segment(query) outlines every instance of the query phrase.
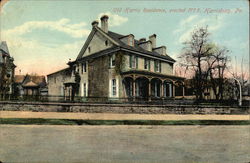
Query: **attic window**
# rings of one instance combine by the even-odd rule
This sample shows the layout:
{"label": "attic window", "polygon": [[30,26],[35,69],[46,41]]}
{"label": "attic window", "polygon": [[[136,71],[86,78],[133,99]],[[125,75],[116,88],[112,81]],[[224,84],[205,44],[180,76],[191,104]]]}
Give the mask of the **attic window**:
{"label": "attic window", "polygon": [[91,52],[91,48],[89,46],[88,48],[88,52],[90,53]]}
{"label": "attic window", "polygon": [[106,39],[105,44],[107,47],[108,45],[108,41]]}

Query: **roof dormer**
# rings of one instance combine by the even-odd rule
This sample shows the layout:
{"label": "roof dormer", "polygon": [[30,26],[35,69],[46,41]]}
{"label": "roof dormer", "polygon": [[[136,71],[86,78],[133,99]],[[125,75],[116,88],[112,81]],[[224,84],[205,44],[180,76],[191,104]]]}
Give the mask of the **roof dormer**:
{"label": "roof dormer", "polygon": [[129,35],[124,36],[120,38],[121,41],[127,45],[132,46],[134,46],[134,35],[133,34],[129,34]]}
{"label": "roof dormer", "polygon": [[140,41],[138,45],[145,50],[150,51],[152,51],[152,43],[149,39],[148,41],[141,42]]}
{"label": "roof dormer", "polygon": [[166,46],[162,46],[160,47],[154,48],[153,51],[156,52],[161,55],[166,55]]}

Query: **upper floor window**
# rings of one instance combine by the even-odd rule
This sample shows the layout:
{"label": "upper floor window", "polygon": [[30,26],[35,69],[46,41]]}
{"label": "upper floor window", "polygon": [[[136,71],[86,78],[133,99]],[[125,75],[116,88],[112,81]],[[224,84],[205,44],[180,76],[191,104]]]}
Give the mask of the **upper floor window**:
{"label": "upper floor window", "polygon": [[87,65],[85,61],[83,64],[82,62],[82,73],[85,72],[87,72]]}
{"label": "upper floor window", "polygon": [[116,96],[117,92],[116,91],[116,79],[112,79],[112,96]]}
{"label": "upper floor window", "polygon": [[88,47],[88,51],[90,54],[91,50],[91,47]]}
{"label": "upper floor window", "polygon": [[115,65],[115,54],[114,54],[110,56],[110,67],[114,67]]}
{"label": "upper floor window", "polygon": [[106,46],[108,46],[108,40],[106,40],[105,43]]}
{"label": "upper floor window", "polygon": [[154,65],[155,63],[155,72],[161,72],[161,65],[160,61],[156,60],[155,59]]}
{"label": "upper floor window", "polygon": [[145,58],[144,61],[144,69],[149,70],[150,70],[150,60]]}
{"label": "upper floor window", "polygon": [[138,57],[133,55],[130,55],[130,59],[129,60],[130,64],[130,68],[137,68],[138,64]]}

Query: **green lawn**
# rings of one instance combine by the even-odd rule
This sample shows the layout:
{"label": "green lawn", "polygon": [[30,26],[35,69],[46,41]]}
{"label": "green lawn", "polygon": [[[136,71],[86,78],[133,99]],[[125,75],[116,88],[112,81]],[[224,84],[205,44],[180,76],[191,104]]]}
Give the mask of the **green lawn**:
{"label": "green lawn", "polygon": [[23,125],[250,125],[250,120],[88,120],[68,119],[52,119],[32,118],[0,118],[0,124],[4,124]]}

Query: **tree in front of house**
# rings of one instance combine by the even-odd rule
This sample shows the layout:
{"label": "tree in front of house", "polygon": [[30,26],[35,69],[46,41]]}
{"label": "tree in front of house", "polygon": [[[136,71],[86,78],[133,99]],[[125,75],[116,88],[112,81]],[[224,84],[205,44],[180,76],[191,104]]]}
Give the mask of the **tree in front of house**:
{"label": "tree in front of house", "polygon": [[180,65],[186,69],[186,71],[192,72],[192,83],[196,97],[198,100],[204,99],[204,93],[207,88],[212,86],[215,96],[216,94],[216,99],[223,99],[223,90],[224,92],[223,84],[225,81],[225,73],[229,59],[227,55],[229,51],[226,48],[218,46],[211,42],[209,38],[209,34],[207,26],[206,27],[202,27],[194,30],[191,36],[190,41],[185,42],[183,50],[181,55],[179,56],[180,60]]}
{"label": "tree in front of house", "polygon": [[230,59],[228,55],[229,51],[226,47],[220,47],[214,44],[212,44],[208,46],[212,47],[211,48],[211,53],[208,57],[207,59],[208,71],[209,82],[213,90],[216,100],[223,100],[224,98],[224,92],[227,82],[225,77]]}

